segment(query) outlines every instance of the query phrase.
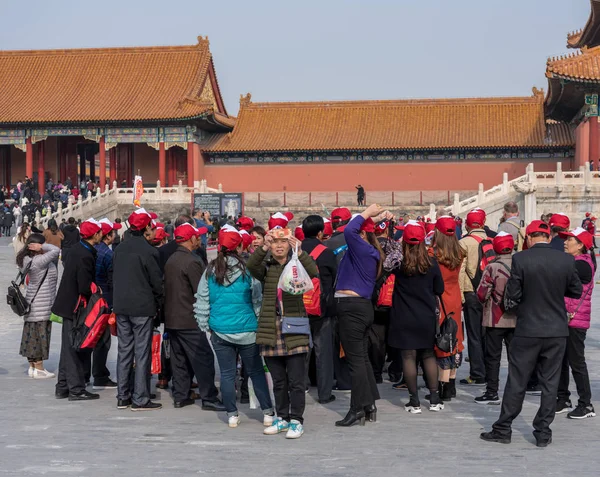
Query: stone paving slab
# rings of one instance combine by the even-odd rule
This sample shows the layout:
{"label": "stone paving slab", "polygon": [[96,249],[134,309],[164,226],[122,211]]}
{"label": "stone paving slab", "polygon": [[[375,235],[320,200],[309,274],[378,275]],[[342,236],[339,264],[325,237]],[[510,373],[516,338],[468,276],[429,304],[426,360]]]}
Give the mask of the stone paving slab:
{"label": "stone paving slab", "polygon": [[[101,400],[81,403],[53,399],[55,380],[33,380],[27,377],[27,363],[18,353],[22,323],[3,302],[0,306],[0,475],[46,475],[119,476],[192,474],[260,476],[269,475],[294,476],[372,476],[418,474],[423,476],[464,477],[488,475],[505,475],[513,477],[576,475],[582,477],[600,476],[600,417],[583,421],[573,421],[560,414],[553,424],[554,443],[546,449],[535,448],[531,424],[539,398],[528,396],[521,415],[515,422],[512,445],[489,444],[479,440],[479,432],[490,427],[499,414],[499,406],[482,406],[472,401],[483,389],[478,387],[460,387],[458,396],[440,413],[431,413],[424,409],[422,415],[410,415],[401,408],[407,402],[407,392],[393,390],[388,382],[380,386],[378,422],[348,429],[338,429],[333,425],[349,408],[349,394],[338,394],[335,402],[325,406],[317,404],[314,388],[307,398],[305,434],[300,440],[290,441],[281,436],[263,436],[260,411],[240,405],[242,422],[237,429],[228,429],[225,415],[201,410],[199,405],[176,410],[169,395],[165,391],[158,393],[164,409],[156,412],[140,413],[116,409],[115,390],[100,391]],[[594,395],[600,394],[600,292],[595,292],[593,326],[587,338],[587,355]],[[13,252],[6,239],[0,239],[0,290],[5,290],[14,274]],[[47,368],[56,371],[60,344],[60,325],[54,325],[51,356]],[[108,368],[115,370],[116,342],[114,338]],[[469,371],[464,366],[458,374],[463,378]],[[502,387],[505,381],[506,363],[502,369]]]}

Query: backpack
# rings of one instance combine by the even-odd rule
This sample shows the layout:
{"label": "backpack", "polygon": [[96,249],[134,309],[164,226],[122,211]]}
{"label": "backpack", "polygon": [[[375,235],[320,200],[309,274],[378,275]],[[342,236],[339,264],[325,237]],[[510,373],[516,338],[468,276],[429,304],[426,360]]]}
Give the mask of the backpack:
{"label": "backpack", "polygon": [[526,235],[524,227],[520,227],[510,221],[506,221],[506,223],[511,225],[515,228],[517,229],[518,233],[517,240],[515,241],[514,250],[516,252],[522,251],[525,241],[525,235]]}
{"label": "backpack", "polygon": [[21,291],[21,287],[25,281],[33,262],[31,261],[28,265],[25,270],[19,272],[15,280],[16,281],[11,281],[11,285],[8,287],[7,296],[7,303],[11,308],[13,312],[19,316],[24,316],[28,314],[33,303],[38,293],[48,274],[48,268],[46,271],[30,303],[27,302]]}
{"label": "backpack", "polygon": [[[322,296],[320,280],[318,277],[312,277],[313,289],[303,294],[303,300],[307,315],[314,317],[321,317],[325,308],[323,305],[323,296]],[[310,254],[310,255],[316,263],[318,258],[327,248],[325,245],[319,244],[314,248]]]}
{"label": "backpack", "polygon": [[444,319],[440,325],[440,323],[436,313],[436,329],[435,342],[436,346],[440,351],[453,354],[454,351],[458,343],[457,336],[458,330],[458,326],[456,322],[452,317],[455,314],[452,311],[449,315],[446,311],[442,297],[440,295],[439,299],[442,310],[444,314]]}
{"label": "backpack", "polygon": [[471,280],[472,285],[474,290],[477,290],[483,274],[483,272],[488,264],[496,258],[496,254],[493,247],[492,241],[487,238],[484,239],[474,235],[469,235],[479,243],[478,250],[478,264],[475,275]]}
{"label": "backpack", "polygon": [[91,288],[92,294],[88,300],[80,296],[75,309],[75,315],[72,332],[70,338],[72,347],[78,351],[94,348],[107,327],[110,316],[110,309],[100,290],[96,284],[92,283]]}

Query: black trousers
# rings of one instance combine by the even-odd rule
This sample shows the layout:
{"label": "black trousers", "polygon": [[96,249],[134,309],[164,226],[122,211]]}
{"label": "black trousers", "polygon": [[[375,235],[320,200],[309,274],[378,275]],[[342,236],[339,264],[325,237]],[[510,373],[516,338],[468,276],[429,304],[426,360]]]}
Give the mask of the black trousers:
{"label": "black trousers", "polygon": [[487,390],[488,394],[497,394],[499,387],[499,376],[503,344],[505,344],[508,353],[510,344],[514,335],[514,328],[504,328],[486,327],[485,363]]}
{"label": "black trousers", "polygon": [[302,423],[304,422],[303,415],[305,408],[305,401],[306,395],[305,391],[306,375],[306,353],[301,353],[296,355],[276,357],[265,357],[265,362],[271,374],[273,382],[273,393],[274,393],[277,416],[287,421],[296,420]]}
{"label": "black trousers", "polygon": [[334,356],[333,323],[331,318],[325,317],[310,322],[313,344],[313,349],[306,354],[306,388],[310,383],[308,370],[309,370],[311,356],[314,352],[315,358],[317,387],[319,400],[326,400],[330,398],[333,386],[334,370]]}
{"label": "black trousers", "polygon": [[[163,380],[168,383],[171,379],[172,375],[171,369],[170,348],[170,338],[161,342],[161,373],[159,373],[158,378],[159,380]],[[167,352],[167,347],[169,348]]]}
{"label": "black trousers", "polygon": [[173,398],[176,402],[188,399],[190,394],[192,378],[190,374],[190,368],[196,377],[198,384],[198,394],[203,401],[216,401],[218,397],[218,391],[215,385],[215,372],[214,355],[205,333],[198,329],[184,330],[167,329],[170,338],[171,348],[171,361],[173,388]]}
{"label": "black trousers", "polygon": [[85,378],[86,382],[90,382],[90,377],[93,376],[95,385],[103,385],[110,376],[110,372],[106,365],[108,356],[111,346],[111,336],[110,329],[108,326],[104,333],[100,338],[92,353],[88,353],[85,362]]}
{"label": "black trousers", "polygon": [[351,297],[347,298],[335,298],[338,315],[341,341],[344,349],[351,377],[351,409],[358,410],[373,404],[380,398],[368,352],[369,344],[369,333],[374,320],[372,301],[359,297]]}
{"label": "black trousers", "polygon": [[542,392],[539,409],[533,421],[534,435],[538,440],[551,438],[552,433],[550,426],[555,416],[557,394],[563,357],[565,352],[567,338],[562,337],[550,338],[533,338],[514,336],[511,342],[509,350],[509,373],[504,392],[500,417],[493,425],[494,430],[503,435],[511,436],[511,423],[521,412],[528,381],[537,366],[539,383]]}
{"label": "black trousers", "polygon": [[382,377],[386,354],[386,324],[375,323],[371,327],[368,336],[369,348],[368,352],[369,360],[372,365],[373,370],[376,381],[382,381],[383,377]]}
{"label": "black trousers", "polygon": [[341,341],[339,329],[339,321],[336,317],[333,321],[333,332],[334,346],[333,351],[334,355],[333,360],[335,381],[338,389],[351,389],[351,382],[350,373],[347,361],[345,357],[340,357],[340,351]]}
{"label": "black trousers", "polygon": [[79,394],[85,390],[85,360],[89,359],[90,351],[77,351],[72,347],[70,337],[73,326],[73,320],[63,318],[61,341],[61,347],[58,372],[58,380],[56,386],[56,393],[63,393],[67,391],[73,394]]}
{"label": "black trousers", "polygon": [[483,310],[483,306],[479,301],[475,293],[467,291],[464,295],[465,299],[464,308],[463,307],[467,334],[468,352],[470,368],[470,376],[474,379],[485,379],[484,348],[484,340],[482,322]]}
{"label": "black trousers", "polygon": [[585,356],[585,342],[587,331],[588,330],[570,327],[567,342],[565,355],[563,359],[558,391],[558,400],[565,401],[569,400],[570,396],[569,387],[569,367],[571,369],[579,397],[578,402],[579,406],[586,407],[591,405],[591,389],[588,371]]}

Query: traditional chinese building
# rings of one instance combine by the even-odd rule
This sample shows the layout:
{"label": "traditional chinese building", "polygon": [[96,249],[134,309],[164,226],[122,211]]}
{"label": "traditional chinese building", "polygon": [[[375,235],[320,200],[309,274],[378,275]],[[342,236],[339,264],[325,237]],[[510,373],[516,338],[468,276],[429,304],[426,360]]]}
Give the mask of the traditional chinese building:
{"label": "traditional chinese building", "polygon": [[370,190],[475,190],[481,181],[493,186],[506,171],[511,178],[524,174],[528,163],[534,162],[537,170],[556,170],[556,162],[562,162],[564,171],[574,167],[573,138],[566,124],[545,120],[543,92],[534,88],[532,96],[499,98],[273,103],[253,103],[249,94],[241,98],[239,115],[233,132],[225,134],[207,150],[210,163],[205,170],[208,183],[226,183],[228,190],[261,191],[307,191],[352,190],[358,182]]}
{"label": "traditional chinese building", "polygon": [[0,184],[13,184],[26,176],[34,178],[42,192],[48,178],[65,181],[69,176],[74,183],[85,177],[97,178],[103,186],[108,181],[124,182],[131,186],[133,175],[140,172],[147,182],[160,180],[163,185],[176,183],[180,180],[191,185],[205,176],[202,152],[215,134],[231,131],[235,121],[228,116],[221,97],[207,38],[198,37],[198,44],[192,46],[22,51],[0,51]]}
{"label": "traditional chinese building", "polygon": [[567,47],[578,51],[567,55],[556,58],[550,58],[547,63],[546,75],[548,79],[549,89],[545,105],[548,118],[568,123],[570,128],[575,131],[576,147],[576,166],[591,164],[598,171],[598,162],[600,158],[600,138],[598,120],[598,95],[600,91],[600,0],[591,0],[591,13],[588,21],[582,30],[569,34],[567,38]]}

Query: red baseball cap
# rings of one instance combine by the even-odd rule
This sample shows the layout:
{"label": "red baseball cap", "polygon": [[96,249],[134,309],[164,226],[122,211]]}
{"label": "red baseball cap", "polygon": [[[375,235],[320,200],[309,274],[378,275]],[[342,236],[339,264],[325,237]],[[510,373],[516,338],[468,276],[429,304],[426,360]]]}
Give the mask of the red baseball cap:
{"label": "red baseball cap", "polygon": [[324,221],[324,226],[323,235],[328,237],[332,235],[333,233],[333,228],[330,219],[324,217],[323,219]]}
{"label": "red baseball cap", "polygon": [[337,208],[332,211],[330,218],[332,223],[334,224],[338,224],[344,221],[350,220],[352,216],[351,211],[347,208],[342,208],[344,207],[340,208]]}
{"label": "red baseball cap", "polygon": [[448,236],[452,236],[456,234],[456,222],[454,218],[449,216],[444,216],[439,218],[438,218],[435,224],[435,228],[443,234]]}
{"label": "red baseball cap", "polygon": [[243,242],[243,237],[238,231],[231,227],[226,227],[221,228],[218,235],[218,240],[220,247],[224,248],[228,250],[233,251]]}
{"label": "red baseball cap", "polygon": [[152,240],[153,244],[157,244],[161,242],[166,238],[168,237],[167,233],[165,232],[164,228],[160,227],[157,227],[153,241]]}
{"label": "red baseball cap", "polygon": [[193,237],[199,237],[207,232],[207,227],[202,227],[198,229],[187,222],[175,228],[174,235],[176,243],[181,243],[185,242],[189,240]]}
{"label": "red baseball cap", "polygon": [[558,214],[553,214],[550,219],[549,224],[552,227],[558,227],[562,228],[567,229],[570,227],[570,220],[568,216],[566,214],[562,213],[556,213]]}
{"label": "red baseball cap", "polygon": [[270,230],[278,227],[281,228],[286,228],[290,220],[289,215],[293,218],[293,214],[289,213],[285,213],[285,214],[278,212],[271,216],[268,222],[268,229]]}
{"label": "red baseball cap", "polygon": [[502,254],[504,250],[508,249],[512,252],[515,244],[513,236],[507,232],[501,231],[493,239],[493,245],[494,251],[498,254]]}
{"label": "red baseball cap", "polygon": [[305,237],[302,227],[303,226],[297,226],[294,231],[294,237],[299,240],[302,241],[306,238]]}
{"label": "red baseball cap", "polygon": [[534,233],[539,232],[544,233],[550,235],[551,233],[550,226],[545,222],[541,220],[534,220],[527,226],[526,231],[526,235],[530,235]]}
{"label": "red baseball cap", "polygon": [[475,208],[468,213],[466,217],[466,223],[467,227],[472,228],[477,225],[483,227],[485,223],[486,219],[486,214],[484,210],[479,208]]}
{"label": "red baseball cap", "polygon": [[425,239],[425,228],[421,224],[421,223],[414,220],[410,220],[404,225],[403,241],[412,244],[417,244],[422,243]]}
{"label": "red baseball cap", "polygon": [[249,234],[248,231],[244,230],[240,230],[239,233],[242,237],[243,246],[243,250],[246,250],[252,243],[254,239],[254,236]]}
{"label": "red baseball cap", "polygon": [[143,208],[138,208],[132,212],[128,219],[131,229],[139,231],[144,229],[150,224],[153,219],[152,215]]}
{"label": "red baseball cap", "polygon": [[81,223],[80,230],[80,236],[85,239],[89,238],[93,236],[97,233],[102,230],[101,223],[92,218],[90,218]]}
{"label": "red baseball cap", "polygon": [[374,231],[376,235],[380,235],[385,233],[388,229],[390,224],[389,223],[388,221],[383,221],[376,225]]}
{"label": "red baseball cap", "polygon": [[236,224],[240,230],[244,230],[248,231],[254,227],[254,222],[250,217],[246,217],[244,216],[239,218]]}
{"label": "red baseball cap", "polygon": [[363,223],[360,229],[362,231],[364,231],[368,233],[372,233],[375,232],[375,224],[373,220],[369,216]]}
{"label": "red baseball cap", "polygon": [[565,239],[569,237],[574,237],[584,245],[587,249],[591,249],[593,246],[593,236],[588,232],[580,227],[578,227],[573,230],[569,232],[559,232],[560,237]]}
{"label": "red baseball cap", "polygon": [[433,231],[436,227],[436,221],[431,222],[429,218],[428,220],[425,224],[425,227],[426,233],[429,233]]}
{"label": "red baseball cap", "polygon": [[112,231],[114,230],[118,230],[122,228],[122,224],[118,223],[115,223],[111,222],[108,218],[104,218],[99,221],[101,225],[102,232],[103,236],[108,234]]}

